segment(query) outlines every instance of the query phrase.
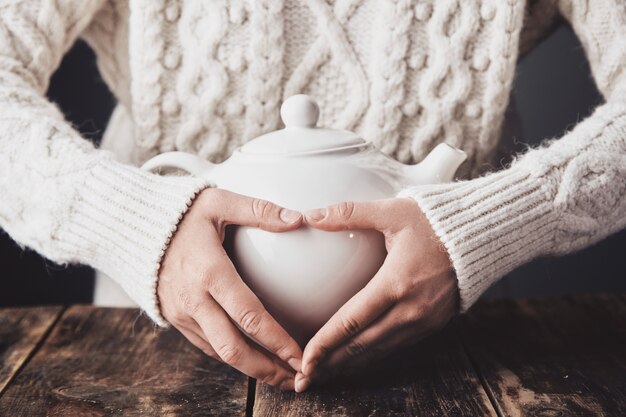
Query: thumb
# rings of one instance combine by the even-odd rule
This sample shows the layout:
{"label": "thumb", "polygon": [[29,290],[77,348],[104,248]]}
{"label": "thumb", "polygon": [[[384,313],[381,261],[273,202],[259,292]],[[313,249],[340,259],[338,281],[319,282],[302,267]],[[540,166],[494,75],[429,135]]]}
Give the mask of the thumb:
{"label": "thumb", "polygon": [[386,223],[384,217],[386,200],[379,200],[375,201],[355,202],[350,201],[344,202],[323,208],[311,210],[305,213],[305,220],[307,224],[315,228],[330,231],[337,231],[351,229],[371,229],[384,230]]}
{"label": "thumb", "polygon": [[284,208],[269,201],[245,196],[233,193],[228,193],[228,195],[222,202],[224,205],[221,213],[222,217],[227,224],[234,224],[259,228],[267,231],[276,232],[288,231],[298,228],[302,222],[302,213]]}

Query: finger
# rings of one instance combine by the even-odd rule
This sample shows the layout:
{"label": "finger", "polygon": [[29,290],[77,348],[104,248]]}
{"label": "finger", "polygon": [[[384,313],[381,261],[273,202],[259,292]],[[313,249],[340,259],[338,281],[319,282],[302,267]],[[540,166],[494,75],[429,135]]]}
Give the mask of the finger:
{"label": "finger", "polygon": [[198,312],[195,319],[205,335],[207,340],[222,360],[231,366],[247,375],[257,379],[265,383],[287,389],[293,389],[294,373],[283,366],[278,359],[263,351],[258,347],[254,346],[233,324],[219,305],[212,300],[207,300]]}
{"label": "finger", "polygon": [[299,345],[267,311],[259,299],[241,279],[232,263],[221,246],[217,247],[215,251],[219,251],[215,259],[218,264],[212,266],[211,271],[220,271],[218,279],[207,279],[207,289],[215,301],[219,304],[246,335],[285,362],[296,371],[301,371],[302,350]]}
{"label": "finger", "polygon": [[382,314],[395,303],[396,299],[389,278],[402,273],[401,264],[391,252],[382,267],[367,285],[340,308],[314,336],[305,348],[303,356],[302,369],[303,374],[308,376],[313,373],[316,366],[325,356],[334,350],[349,338],[357,334]]}
{"label": "finger", "polygon": [[377,344],[366,349],[361,350],[357,347],[358,354],[343,359],[335,358],[336,352],[332,353],[327,359],[317,367],[312,375],[306,376],[300,373],[296,374],[296,392],[302,392],[313,386],[319,386],[331,379],[341,376],[348,376],[382,359],[393,352],[401,348],[417,342],[417,340],[412,341],[413,337],[404,332],[391,332],[384,339],[380,339]]}
{"label": "finger", "polygon": [[217,360],[222,361],[210,344],[204,339],[205,335],[200,335],[201,331],[199,328],[195,331],[185,326],[186,327],[178,327],[177,330],[190,342],[208,356],[212,357],[212,358]]}
{"label": "finger", "polygon": [[369,367],[402,348],[416,343],[420,339],[401,333],[390,335],[389,339],[381,341],[381,345],[376,349],[367,351],[357,356],[350,358],[342,363],[340,366],[320,368],[315,375],[309,378],[309,386],[318,386],[335,377],[341,377],[350,376]]}
{"label": "finger", "polygon": [[350,363],[356,363],[363,358],[369,358],[373,359],[382,357],[387,352],[394,350],[400,344],[417,333],[422,333],[417,329],[413,328],[409,313],[402,311],[405,310],[397,305],[382,315],[369,326],[365,329],[353,337],[345,341],[341,346],[326,357],[324,361],[319,364],[320,374],[335,369],[341,369],[345,367]]}
{"label": "finger", "polygon": [[[321,384],[330,379],[340,375],[348,376],[380,360],[402,348],[416,343],[426,336],[428,332],[416,332],[406,324],[397,326],[399,313],[394,308],[380,317],[369,327],[352,339],[345,342],[340,348],[333,352],[319,365],[314,374],[308,377],[308,386]],[[296,390],[298,387],[298,375],[296,375]]]}
{"label": "finger", "polygon": [[389,215],[392,205],[390,204],[392,200],[377,200],[373,201],[358,202],[348,201],[322,208],[311,210],[305,213],[305,219],[306,223],[313,227],[323,230],[332,231],[337,231],[351,229],[374,229],[382,231],[386,230],[390,226],[390,222],[393,217]]}
{"label": "finger", "polygon": [[281,232],[295,229],[299,227],[303,219],[302,214],[296,211],[287,209],[265,200],[249,197],[234,193],[228,192],[219,201],[216,208],[227,224],[235,224],[260,228],[267,231],[276,232]]}
{"label": "finger", "polygon": [[326,369],[344,369],[353,370],[372,361],[380,359],[392,352],[404,347],[412,345],[427,337],[442,327],[447,322],[445,313],[446,309],[441,309],[433,314],[416,307],[414,303],[404,302],[391,309],[366,329],[344,344],[341,348],[332,353],[322,365]]}
{"label": "finger", "polygon": [[387,339],[383,339],[378,347],[363,354],[349,359],[341,366],[345,374],[351,374],[366,367],[370,364],[384,359],[392,353],[404,348],[414,345],[429,335],[429,331],[424,333],[420,333],[415,335],[411,333],[398,333],[391,336]]}
{"label": "finger", "polygon": [[[394,351],[406,336],[402,331],[390,331],[385,333],[385,338],[383,339],[379,336],[371,336],[373,340],[364,340],[360,337],[361,333],[342,344],[335,351],[331,352],[318,363],[310,374],[305,375],[301,373],[297,373],[295,378],[296,386],[296,392],[302,392],[310,387],[319,385],[339,375],[349,375],[359,368],[360,364],[364,362],[370,363],[385,356],[386,352]],[[372,326],[377,327],[376,324],[383,320],[391,312],[389,310],[376,320],[373,325],[365,329],[363,332],[368,332]],[[365,339],[370,339],[369,334]]]}
{"label": "finger", "polygon": [[[206,340],[206,335],[203,334],[202,330],[197,323],[193,320],[193,326],[184,326],[178,329],[188,340],[206,354],[216,360],[222,362],[224,362],[211,346]],[[286,390],[294,390],[294,378],[290,378],[279,385],[279,388]]]}

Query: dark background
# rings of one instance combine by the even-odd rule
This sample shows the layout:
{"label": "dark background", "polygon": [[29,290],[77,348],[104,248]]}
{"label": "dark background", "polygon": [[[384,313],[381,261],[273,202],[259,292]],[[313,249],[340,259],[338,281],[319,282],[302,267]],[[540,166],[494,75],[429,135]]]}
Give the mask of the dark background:
{"label": "dark background", "polygon": [[[513,91],[512,101],[517,108],[522,126],[521,142],[533,144],[538,143],[545,138],[557,137],[588,115],[602,100],[595,87],[582,48],[569,27],[562,26],[529,54],[520,61]],[[503,297],[538,296],[592,292],[617,292],[626,290],[626,230],[600,243],[583,251],[560,258],[539,259],[511,273],[486,293],[485,297]],[[60,303],[90,302],[93,285],[93,272],[87,267],[61,267],[43,259],[31,251],[22,249],[0,230],[0,306]],[[88,138],[98,143],[115,102],[99,77],[92,52],[82,41],[73,47],[52,79],[48,94],[64,111],[67,118]]]}

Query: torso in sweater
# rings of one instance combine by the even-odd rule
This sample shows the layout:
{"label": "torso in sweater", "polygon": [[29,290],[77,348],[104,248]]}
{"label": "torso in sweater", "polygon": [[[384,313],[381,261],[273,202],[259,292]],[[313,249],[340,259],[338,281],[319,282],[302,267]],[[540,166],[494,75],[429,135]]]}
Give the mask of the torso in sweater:
{"label": "torso in sweater", "polygon": [[[415,199],[449,255],[457,276],[462,309],[467,309],[488,286],[509,271],[537,256],[573,252],[626,226],[626,2],[620,0],[216,0],[13,0],[0,3],[0,225],[13,239],[60,263],[86,263],[112,276],[153,319],[162,324],[156,294],[160,262],[184,213],[209,180],[184,176],[158,176],[141,171],[136,166],[158,152],[177,150],[190,151],[217,162],[226,159],[239,144],[279,127],[279,105],[293,93],[308,93],[320,103],[322,126],[355,130],[390,156],[407,163],[419,161],[436,144],[444,141],[463,149],[470,156],[462,175],[473,180],[409,187],[397,195]],[[525,153],[506,168],[478,177],[490,168],[498,140],[518,57],[552,25],[558,13],[568,20],[583,43],[596,83],[607,102],[560,139]],[[44,98],[49,79],[70,45],[82,35],[95,49],[102,75],[120,102],[102,146],[115,154],[96,149],[65,122],[59,110]]]}
{"label": "torso in sweater", "polygon": [[[116,152],[121,159],[136,164],[159,152],[184,149],[215,161],[226,159],[236,147],[260,134],[280,128],[279,107],[284,98],[297,93],[311,94],[321,105],[320,125],[355,131],[397,160],[409,163],[418,161],[437,144],[444,141],[463,149],[470,156],[463,175],[486,171],[494,155],[514,73],[522,29],[522,42],[532,42],[553,20],[555,7],[541,3],[534,11],[522,1],[433,1],[339,0],[330,3],[322,0],[280,0],[197,2],[172,0],[147,2],[112,1],[106,4],[83,35],[97,52],[100,72],[122,104],[113,120],[130,119],[135,128],[123,134],[115,125],[110,128],[116,133],[106,135],[103,146]],[[524,25],[524,10],[529,11]]]}

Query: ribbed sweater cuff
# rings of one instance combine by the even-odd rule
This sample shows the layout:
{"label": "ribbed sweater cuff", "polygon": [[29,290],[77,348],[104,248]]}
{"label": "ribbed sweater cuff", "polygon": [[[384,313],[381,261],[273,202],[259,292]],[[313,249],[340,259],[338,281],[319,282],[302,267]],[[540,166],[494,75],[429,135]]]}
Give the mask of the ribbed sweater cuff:
{"label": "ribbed sweater cuff", "polygon": [[68,222],[61,226],[58,238],[60,247],[69,254],[75,254],[76,262],[85,263],[103,271],[117,281],[134,301],[160,326],[168,325],[159,310],[157,295],[157,280],[160,264],[166,248],[178,224],[198,192],[210,185],[209,180],[190,177],[160,176],[144,172],[139,169],[106,158],[97,163],[76,196]]}
{"label": "ribbed sweater cuff", "polygon": [[557,217],[540,178],[534,177],[525,167],[516,167],[473,180],[453,183],[421,186],[405,189],[397,197],[411,197],[416,201],[430,222],[435,232],[447,250],[456,273],[460,295],[462,312],[466,311],[491,284],[510,271],[537,256],[547,253],[554,236]]}

